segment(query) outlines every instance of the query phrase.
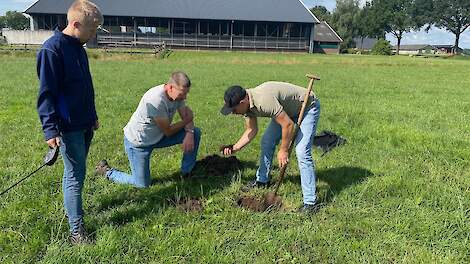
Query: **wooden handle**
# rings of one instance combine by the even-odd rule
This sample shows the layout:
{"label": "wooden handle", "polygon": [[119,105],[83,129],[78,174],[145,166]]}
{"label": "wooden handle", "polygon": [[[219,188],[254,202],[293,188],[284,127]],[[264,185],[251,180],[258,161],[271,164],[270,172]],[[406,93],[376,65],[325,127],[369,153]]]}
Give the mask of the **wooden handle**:
{"label": "wooden handle", "polygon": [[298,127],[299,125],[299,128],[302,122],[304,113],[307,105],[308,99],[313,88],[313,84],[315,80],[319,80],[317,79],[308,77],[310,78],[310,79],[307,91],[304,97],[304,99],[299,115],[297,123]]}
{"label": "wooden handle", "polygon": [[306,77],[312,79],[316,80],[320,80],[320,78],[312,74],[306,74]]}

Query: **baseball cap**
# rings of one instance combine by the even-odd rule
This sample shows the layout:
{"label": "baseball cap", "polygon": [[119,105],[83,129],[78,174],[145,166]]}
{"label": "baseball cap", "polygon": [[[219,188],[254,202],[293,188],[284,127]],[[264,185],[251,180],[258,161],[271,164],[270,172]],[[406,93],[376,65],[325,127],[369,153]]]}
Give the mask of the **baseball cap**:
{"label": "baseball cap", "polygon": [[230,87],[225,91],[224,98],[225,103],[224,105],[220,111],[221,114],[226,115],[227,115],[233,112],[234,107],[236,107],[246,96],[246,90],[241,87],[242,86],[235,85]]}

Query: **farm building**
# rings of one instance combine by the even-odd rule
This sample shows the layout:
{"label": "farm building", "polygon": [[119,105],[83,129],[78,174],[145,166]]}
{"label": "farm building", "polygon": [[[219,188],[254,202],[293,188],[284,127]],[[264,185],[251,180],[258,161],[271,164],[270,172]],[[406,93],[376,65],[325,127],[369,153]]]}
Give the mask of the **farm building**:
{"label": "farm building", "polygon": [[[432,45],[437,49],[437,53],[442,54],[449,54],[453,53],[455,46],[456,45]],[[457,53],[461,53],[464,51],[459,46],[456,50]]]}
{"label": "farm building", "polygon": [[326,21],[324,21],[315,26],[314,37],[314,53],[322,53],[331,54],[333,53],[338,54],[340,50],[340,45],[343,41],[339,35],[332,29]]}
{"label": "farm building", "polygon": [[[436,54],[437,51],[436,48],[431,45],[425,44],[417,44],[413,45],[401,45],[400,48],[400,55],[411,54],[411,55],[422,54]],[[393,46],[393,52],[395,52],[396,54],[397,46]]]}
{"label": "farm building", "polygon": [[[104,14],[104,31],[98,32],[96,41],[98,45],[156,45],[164,42],[167,46],[174,47],[204,49],[216,48],[221,49],[290,50],[313,52],[314,46],[313,32],[318,20],[300,0],[239,0],[235,1],[225,0],[159,0],[155,1],[143,0],[128,1],[124,0],[94,0]],[[31,16],[31,30],[50,30],[66,27],[66,13],[73,0],[56,1],[52,0],[38,0],[24,12]]]}
{"label": "farm building", "polygon": [[376,43],[377,43],[378,39],[376,38],[362,37],[364,38],[354,38],[353,40],[355,44],[355,48],[362,50],[368,50],[368,51],[372,50]]}

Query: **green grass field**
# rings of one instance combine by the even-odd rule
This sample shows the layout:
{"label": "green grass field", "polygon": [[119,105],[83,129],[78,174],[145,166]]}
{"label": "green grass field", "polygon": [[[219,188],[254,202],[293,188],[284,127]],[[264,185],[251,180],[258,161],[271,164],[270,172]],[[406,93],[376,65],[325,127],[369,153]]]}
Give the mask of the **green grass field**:
{"label": "green grass field", "polygon": [[[252,263],[469,263],[470,254],[470,61],[396,57],[352,56],[326,56],[301,54],[201,52],[176,51],[164,60],[141,56],[91,55],[91,68],[94,79],[97,109],[102,127],[95,135],[89,156],[84,201],[86,228],[96,237],[93,245],[73,247],[67,243],[68,229],[62,204],[61,180],[63,165],[61,159],[54,167],[46,168],[0,199],[0,263]],[[301,203],[300,177],[296,162],[292,162],[280,191],[286,205],[280,212],[256,213],[233,206],[241,185],[255,177],[261,135],[237,156],[245,164],[245,169],[230,176],[182,181],[177,177],[182,153],[179,147],[155,151],[151,164],[154,185],[145,190],[114,184],[93,175],[94,164],[104,157],[117,168],[128,169],[128,161],[123,149],[122,130],[146,90],[166,81],[171,71],[186,70],[194,83],[188,101],[196,115],[195,124],[203,130],[200,158],[217,152],[219,145],[235,142],[243,131],[243,118],[234,116],[224,117],[219,114],[225,88],[233,84],[251,87],[268,80],[279,80],[307,86],[306,73],[314,73],[322,78],[314,88],[323,105],[318,131],[330,129],[346,137],[349,143],[323,157],[315,150],[318,197],[326,206],[313,216],[298,215],[295,211]],[[34,55],[2,53],[0,58],[0,185],[2,190],[40,165],[46,148],[35,106],[38,87]],[[168,200],[197,196],[204,200],[203,213],[183,213]],[[260,124],[261,134],[269,120],[264,120]],[[278,176],[275,168],[273,178]]]}

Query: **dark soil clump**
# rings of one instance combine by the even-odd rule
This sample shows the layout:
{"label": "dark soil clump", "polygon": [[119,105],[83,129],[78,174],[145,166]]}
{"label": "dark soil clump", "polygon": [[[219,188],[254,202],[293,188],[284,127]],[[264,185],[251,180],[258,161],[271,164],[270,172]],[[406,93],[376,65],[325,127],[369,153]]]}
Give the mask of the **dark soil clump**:
{"label": "dark soil clump", "polygon": [[258,199],[254,197],[250,197],[244,196],[243,197],[239,197],[236,201],[237,205],[244,208],[257,212],[264,212],[266,208],[264,206],[262,202]]}
{"label": "dark soil clump", "polygon": [[281,196],[273,194],[275,193],[273,192],[268,192],[264,197],[263,204],[264,202],[264,206],[268,209],[267,210],[275,209],[279,209],[282,205],[282,200]]}
{"label": "dark soil clump", "polygon": [[222,157],[218,155],[210,155],[196,162],[195,170],[203,172],[208,176],[221,176],[241,169],[242,165],[240,161],[234,156],[226,157]]}
{"label": "dark soil clump", "polygon": [[271,192],[269,192],[262,198],[264,199],[259,199],[254,197],[244,196],[237,198],[236,203],[239,207],[241,207],[257,212],[262,212],[275,210],[281,208],[282,204],[282,198],[279,196]]}
{"label": "dark soil clump", "polygon": [[187,212],[199,212],[203,211],[203,203],[198,199],[184,199],[177,203],[177,207],[182,211]]}

